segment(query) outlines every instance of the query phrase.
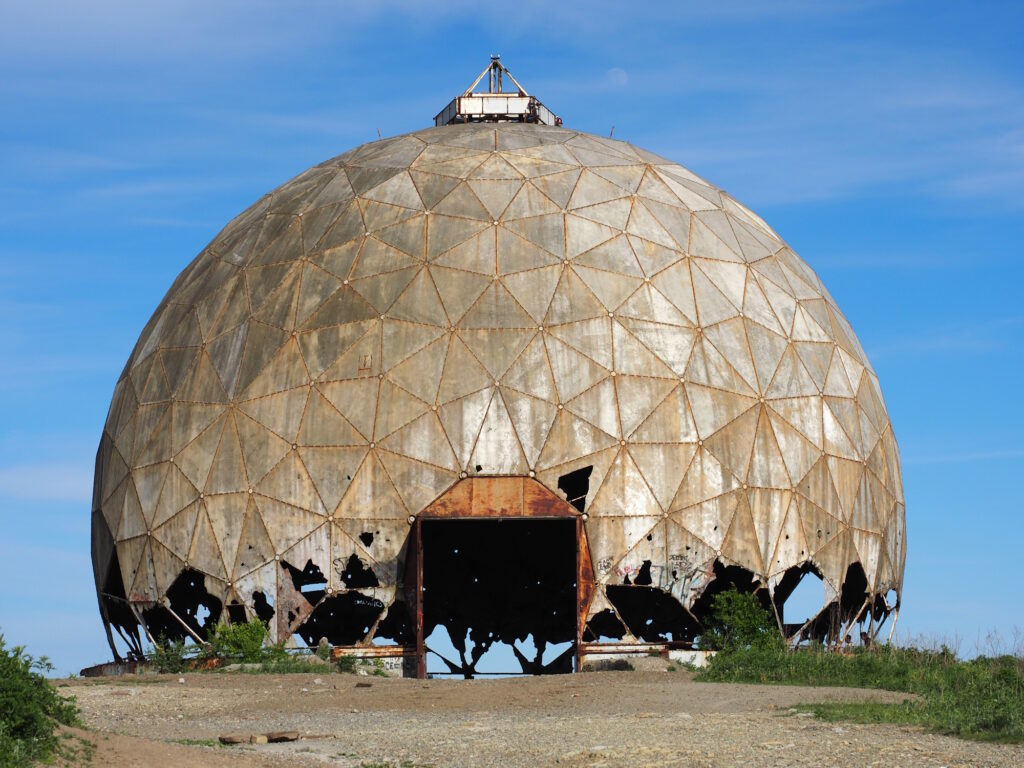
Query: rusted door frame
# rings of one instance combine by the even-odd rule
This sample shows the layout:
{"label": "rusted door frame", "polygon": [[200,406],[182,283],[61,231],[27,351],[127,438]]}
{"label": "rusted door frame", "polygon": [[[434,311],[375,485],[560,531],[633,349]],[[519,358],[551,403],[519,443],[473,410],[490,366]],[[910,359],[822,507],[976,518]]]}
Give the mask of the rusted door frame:
{"label": "rusted door frame", "polygon": [[586,516],[537,481],[527,477],[476,477],[462,480],[416,516],[411,528],[407,556],[413,563],[406,563],[406,579],[415,583],[414,611],[416,636],[417,678],[426,678],[426,656],[423,615],[423,547],[422,524],[424,520],[494,520],[521,518],[562,520],[574,518],[576,529],[576,550],[575,555],[577,600],[575,654],[575,671],[579,671],[581,665],[583,632],[587,614],[594,589],[594,576],[585,526]]}
{"label": "rusted door frame", "polygon": [[426,655],[424,629],[423,592],[423,553],[422,518],[417,518],[414,525],[415,541],[415,583],[416,595],[415,604],[416,626],[416,655],[417,679],[426,679]]}

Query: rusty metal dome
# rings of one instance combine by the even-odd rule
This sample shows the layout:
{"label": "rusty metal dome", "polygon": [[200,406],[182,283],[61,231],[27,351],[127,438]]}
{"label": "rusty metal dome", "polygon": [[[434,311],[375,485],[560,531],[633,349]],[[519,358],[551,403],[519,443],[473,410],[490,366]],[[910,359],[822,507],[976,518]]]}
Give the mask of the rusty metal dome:
{"label": "rusty metal dome", "polygon": [[[875,374],[845,317],[816,275],[756,214],[680,165],[623,142],[540,123],[468,123],[429,129],[367,144],[310,169],[264,197],[227,225],[178,277],[143,331],[114,391],[97,458],[93,515],[93,558],[103,620],[138,647],[138,630],[199,638],[210,620],[261,616],[277,637],[316,637],[325,626],[339,644],[365,644],[385,636],[404,644],[414,617],[405,594],[411,525],[433,502],[476,478],[525,478],[581,516],[591,582],[580,610],[581,639],[692,640],[713,590],[732,582],[766,595],[789,632],[834,638],[858,621],[874,627],[898,605],[905,555],[904,503],[897,446]],[[785,623],[781,605],[800,579],[812,571],[824,580],[828,609],[802,626]],[[669,597],[686,621],[649,630],[636,600],[624,609],[630,588]],[[329,603],[347,626],[332,629],[318,607]]]}

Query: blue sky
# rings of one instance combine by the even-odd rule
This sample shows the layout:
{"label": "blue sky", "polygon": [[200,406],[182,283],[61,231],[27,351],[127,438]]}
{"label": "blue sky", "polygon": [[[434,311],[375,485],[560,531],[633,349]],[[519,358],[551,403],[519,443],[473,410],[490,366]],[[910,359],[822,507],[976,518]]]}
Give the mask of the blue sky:
{"label": "blue sky", "polygon": [[1018,42],[1024,14],[1018,3],[832,2],[825,0],[748,0],[716,3],[520,2],[513,4],[383,2],[70,2],[41,0],[0,5],[0,630],[70,672],[108,657],[88,560],[92,461],[113,387],[140,330],[175,276],[227,221],[267,191],[314,164],[364,142],[421,128],[482,69],[493,52],[572,128],[622,138],[683,163],[759,212],[817,271],[851,321],[881,380],[904,460],[909,547],[900,635],[958,639],[968,653],[993,629],[1008,639],[1024,621],[1020,480],[1024,453],[1024,299],[1024,55]]}

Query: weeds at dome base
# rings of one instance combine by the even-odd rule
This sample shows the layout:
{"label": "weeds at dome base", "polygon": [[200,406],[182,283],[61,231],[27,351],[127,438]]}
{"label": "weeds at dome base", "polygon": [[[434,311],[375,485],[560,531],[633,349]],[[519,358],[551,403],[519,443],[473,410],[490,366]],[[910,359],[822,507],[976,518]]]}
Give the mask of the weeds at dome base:
{"label": "weeds at dome base", "polygon": [[976,740],[1015,743],[1024,742],[1024,653],[1005,654],[962,661],[945,645],[938,650],[884,645],[838,649],[815,645],[794,650],[789,649],[770,616],[751,596],[735,592],[719,594],[713,607],[714,630],[706,645],[718,649],[707,668],[696,673],[698,681],[869,688],[905,692],[914,696],[897,705],[873,702],[811,704],[795,706],[791,712],[809,712],[829,721],[917,725],[938,732]]}

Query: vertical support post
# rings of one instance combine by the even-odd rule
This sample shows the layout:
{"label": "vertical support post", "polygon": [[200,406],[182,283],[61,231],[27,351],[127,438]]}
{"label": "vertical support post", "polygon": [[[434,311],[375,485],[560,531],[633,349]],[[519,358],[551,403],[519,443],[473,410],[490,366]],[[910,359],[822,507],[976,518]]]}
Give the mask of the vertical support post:
{"label": "vertical support post", "polygon": [[582,516],[577,515],[575,519],[576,531],[576,550],[575,554],[576,564],[576,629],[574,671],[578,673],[582,671],[582,642],[587,600],[585,596],[582,549],[585,545],[584,524]]}
{"label": "vertical support post", "polygon": [[418,679],[425,679],[427,674],[426,654],[424,631],[424,613],[423,604],[424,600],[423,581],[423,552],[422,519],[417,517],[413,530],[415,553],[415,588],[416,592],[415,607],[416,651],[416,674]]}
{"label": "vertical support post", "polygon": [[893,617],[890,630],[887,641],[887,643],[891,643],[899,613],[899,599],[896,605],[893,610]]}

